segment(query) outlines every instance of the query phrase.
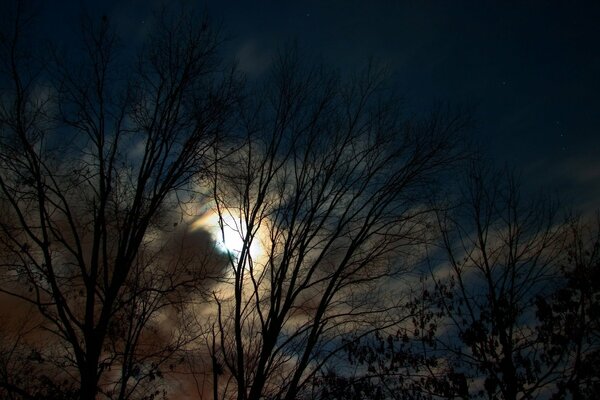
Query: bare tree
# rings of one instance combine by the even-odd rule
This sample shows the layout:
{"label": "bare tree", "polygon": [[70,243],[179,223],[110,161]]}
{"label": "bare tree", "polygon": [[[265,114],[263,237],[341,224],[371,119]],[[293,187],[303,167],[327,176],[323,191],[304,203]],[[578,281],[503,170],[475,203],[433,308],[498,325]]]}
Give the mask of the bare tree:
{"label": "bare tree", "polygon": [[549,295],[560,277],[556,261],[564,249],[564,226],[557,218],[557,209],[548,198],[540,197],[527,201],[513,173],[494,173],[491,168],[475,165],[470,169],[463,193],[464,202],[457,211],[438,214],[444,250],[447,256],[447,263],[440,263],[432,272],[433,287],[427,288],[422,299],[429,306],[428,322],[441,331],[436,336],[437,355],[446,360],[445,368],[454,376],[464,376],[462,395],[510,399],[531,398],[551,389],[563,372],[563,364],[559,355],[552,357],[538,335],[535,308],[536,297]]}
{"label": "bare tree", "polygon": [[386,291],[384,279],[405,271],[423,237],[431,210],[425,204],[439,174],[452,166],[460,157],[458,142],[466,121],[463,115],[452,116],[439,112],[426,119],[403,118],[398,108],[398,101],[385,90],[382,73],[371,66],[347,82],[319,67],[305,68],[295,49],[278,56],[264,91],[245,104],[240,117],[245,138],[240,150],[226,164],[218,163],[215,170],[214,206],[219,218],[221,238],[229,258],[226,278],[215,289],[216,314],[213,340],[209,340],[213,360],[214,398],[236,398],[240,400],[266,398],[290,400],[309,396],[305,386],[343,347],[342,334],[351,331],[372,331],[387,323],[386,311],[397,306]]}
{"label": "bare tree", "polygon": [[0,221],[1,244],[3,252],[0,291],[32,305],[43,318],[42,328],[61,351],[53,360],[77,381],[80,399],[95,399],[99,392],[109,398],[126,398],[132,395],[151,397],[158,393],[144,391],[142,383],[160,376],[160,365],[185,338],[177,331],[157,328],[157,315],[167,307],[176,311],[177,298],[198,287],[202,261],[185,254],[166,256],[163,236],[178,231],[179,214],[195,181],[210,169],[216,153],[214,148],[226,127],[235,91],[234,79],[221,66],[218,54],[219,39],[206,20],[189,15],[172,20],[161,18],[136,59],[119,52],[118,41],[106,16],[83,24],[81,55],[68,62],[39,61],[38,47],[25,42],[31,21],[23,7],[24,2],[17,1],[11,24],[5,24],[1,42],[2,84],[0,111],[0,198],[3,210]]}

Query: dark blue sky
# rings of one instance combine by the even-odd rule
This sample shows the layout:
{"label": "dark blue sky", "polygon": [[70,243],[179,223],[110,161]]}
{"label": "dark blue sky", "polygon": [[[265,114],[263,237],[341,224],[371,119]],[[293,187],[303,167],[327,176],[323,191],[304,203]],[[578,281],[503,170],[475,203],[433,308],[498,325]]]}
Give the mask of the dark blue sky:
{"label": "dark blue sky", "polygon": [[[600,2],[508,1],[356,1],[351,0],[291,1],[215,1],[197,2],[207,8],[214,19],[222,22],[224,31],[232,38],[228,45],[231,53],[239,58],[241,68],[251,75],[263,73],[269,67],[269,58],[283,43],[296,39],[304,50],[337,68],[348,70],[361,67],[370,56],[387,65],[392,72],[392,84],[397,87],[409,111],[419,112],[437,101],[473,106],[476,125],[474,135],[498,164],[506,163],[521,169],[527,184],[557,189],[563,198],[589,210],[600,206]],[[152,10],[160,1],[129,0],[82,3],[93,13],[105,13],[120,26],[121,32],[130,39],[141,40],[149,28]],[[42,15],[58,38],[67,34],[67,26],[77,26],[82,1],[64,1]]]}

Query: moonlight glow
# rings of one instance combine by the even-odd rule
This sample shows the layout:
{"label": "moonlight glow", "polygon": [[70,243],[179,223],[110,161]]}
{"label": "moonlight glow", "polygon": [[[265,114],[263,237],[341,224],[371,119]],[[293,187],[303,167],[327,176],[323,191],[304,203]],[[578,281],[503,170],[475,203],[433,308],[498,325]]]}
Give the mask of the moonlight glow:
{"label": "moonlight glow", "polygon": [[[203,229],[208,231],[214,239],[218,250],[224,253],[228,253],[238,258],[243,249],[245,237],[246,236],[245,227],[240,223],[240,219],[235,217],[229,213],[225,213],[222,217],[222,227],[220,226],[218,213],[213,212],[208,212],[193,224],[193,229]],[[260,243],[259,237],[255,237],[252,241],[249,251],[252,258],[255,259],[263,253]]]}
{"label": "moonlight glow", "polygon": [[[217,225],[217,232],[213,233],[217,241],[217,246],[224,252],[229,252],[236,256],[238,256],[243,250],[246,233],[239,221],[229,215],[223,217],[221,230]],[[252,255],[252,248],[251,253]]]}

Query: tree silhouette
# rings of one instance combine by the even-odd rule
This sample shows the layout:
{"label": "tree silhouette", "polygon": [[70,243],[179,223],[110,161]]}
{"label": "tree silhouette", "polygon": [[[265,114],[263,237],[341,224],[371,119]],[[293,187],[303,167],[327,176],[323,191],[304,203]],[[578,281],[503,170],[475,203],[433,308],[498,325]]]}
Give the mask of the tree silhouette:
{"label": "tree silhouette", "polygon": [[430,209],[425,204],[437,178],[461,157],[458,144],[466,117],[438,112],[423,120],[402,117],[395,98],[385,93],[381,72],[370,66],[358,76],[346,81],[320,67],[304,67],[296,50],[292,49],[278,56],[265,89],[245,104],[240,118],[245,139],[238,152],[224,164],[216,163],[214,197],[224,242],[235,233],[240,247],[229,251],[227,276],[214,291],[217,313],[212,327],[211,355],[220,369],[214,371],[215,398],[257,399],[262,398],[294,399],[306,395],[305,386],[344,346],[340,338],[343,333],[356,330],[371,331],[386,323],[386,311],[394,307],[394,302],[377,288],[381,282],[406,270],[409,258],[420,243]]}
{"label": "tree silhouette", "polygon": [[[35,306],[49,344],[43,351],[53,348],[52,366],[63,372],[57,374],[76,381],[80,399],[95,399],[99,390],[108,398],[153,397],[152,381],[161,375],[160,366],[185,339],[181,331],[157,328],[156,313],[176,303],[177,299],[199,288],[203,265],[189,253],[168,254],[168,244],[160,236],[178,231],[172,220],[179,221],[178,210],[183,208],[192,184],[210,169],[216,154],[215,147],[228,121],[235,92],[233,77],[223,73],[218,54],[219,38],[206,22],[184,14],[174,19],[163,15],[136,59],[118,52],[118,40],[105,16],[99,23],[86,19],[82,33],[83,54],[69,62],[57,58],[39,63],[38,47],[26,42],[32,19],[19,0],[2,37],[2,89],[0,109],[0,235],[3,254],[1,292]],[[22,388],[4,386],[5,393],[18,394]]]}
{"label": "tree silhouette", "polygon": [[545,357],[549,359],[557,359],[564,364],[564,369],[557,383],[554,398],[564,398],[568,395],[575,399],[596,399],[600,393],[598,362],[600,355],[600,281],[598,277],[598,270],[600,263],[600,225],[598,220],[592,223],[575,220],[570,224],[566,250],[562,257],[561,271],[563,276],[562,284],[549,296],[537,296],[536,301],[536,314],[541,323],[538,327],[538,340],[543,343],[547,349]]}
{"label": "tree silhouette", "polygon": [[[565,250],[565,224],[557,220],[557,209],[548,198],[540,197],[526,201],[517,180],[511,172],[495,172],[476,163],[470,170],[463,192],[464,203],[458,206],[458,212],[439,214],[439,223],[448,263],[432,273],[433,287],[424,290],[421,302],[428,303],[429,319],[435,328],[441,330],[432,346],[438,355],[446,360],[446,369],[450,376],[458,374],[465,377],[466,396],[513,399],[526,398],[555,390],[558,381],[569,369],[563,359],[567,348],[551,348],[542,338],[538,330],[544,323],[536,312],[536,299],[549,296],[563,278],[558,267],[558,261]],[[449,272],[444,271],[445,265],[449,266]]]}
{"label": "tree silhouette", "polygon": [[[562,370],[558,359],[546,358],[547,350],[539,340],[535,328],[534,299],[538,296],[547,296],[557,271],[556,259],[563,251],[564,231],[556,216],[556,207],[546,198],[525,200],[517,180],[512,173],[495,173],[488,168],[475,165],[470,169],[464,192],[465,204],[453,217],[447,213],[439,215],[440,228],[449,266],[449,272],[439,271],[433,274],[434,315],[442,312],[446,320],[436,323],[446,327],[443,337],[438,338],[438,346],[445,350],[451,370],[468,376],[470,395],[483,395],[489,398],[513,399],[535,395],[553,383]],[[483,384],[476,383],[483,378]]]}

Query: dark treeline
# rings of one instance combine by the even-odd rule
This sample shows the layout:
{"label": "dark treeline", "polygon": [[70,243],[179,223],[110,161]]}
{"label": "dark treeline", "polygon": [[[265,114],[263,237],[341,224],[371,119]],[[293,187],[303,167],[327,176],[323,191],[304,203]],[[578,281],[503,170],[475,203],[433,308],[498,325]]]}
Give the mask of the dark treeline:
{"label": "dark treeline", "polygon": [[556,398],[592,399],[598,397],[600,224],[598,220],[572,216],[549,195],[525,196],[514,173],[493,168],[468,145],[469,114],[443,106],[418,116],[404,114],[397,96],[386,84],[386,72],[371,63],[349,77],[310,62],[292,45],[273,58],[269,71],[250,82],[223,56],[222,37],[209,20],[187,10],[164,10],[154,18],[144,44],[128,45],[106,16],[82,17],[80,45],[73,56],[33,35],[38,20],[26,1],[14,1],[3,8],[0,42],[0,397],[10,399],[327,399]]}

